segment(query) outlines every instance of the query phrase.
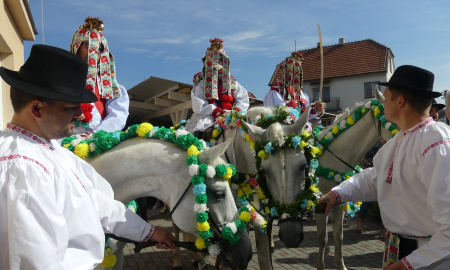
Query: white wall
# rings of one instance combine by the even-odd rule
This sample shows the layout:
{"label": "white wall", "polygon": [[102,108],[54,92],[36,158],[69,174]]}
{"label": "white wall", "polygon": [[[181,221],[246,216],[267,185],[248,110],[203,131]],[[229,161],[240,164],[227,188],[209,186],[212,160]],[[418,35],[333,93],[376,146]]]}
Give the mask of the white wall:
{"label": "white wall", "polygon": [[[330,98],[339,97],[339,105],[341,110],[345,110],[345,108],[353,108],[357,102],[365,102],[370,100],[373,98],[364,98],[364,83],[371,82],[387,82],[393,73],[390,71],[386,73],[369,74],[337,78],[331,79],[329,83],[325,84],[324,83],[324,87],[330,87]],[[313,85],[309,82],[305,82],[303,90],[307,93],[310,99],[313,99],[313,88],[319,88],[318,84]],[[382,93],[384,91],[384,87],[380,85],[379,89]]]}

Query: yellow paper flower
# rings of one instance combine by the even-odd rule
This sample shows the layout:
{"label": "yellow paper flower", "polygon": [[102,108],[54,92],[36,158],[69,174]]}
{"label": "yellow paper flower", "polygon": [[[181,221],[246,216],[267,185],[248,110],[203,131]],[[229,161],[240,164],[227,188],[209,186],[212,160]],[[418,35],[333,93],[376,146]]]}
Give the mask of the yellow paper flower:
{"label": "yellow paper flower", "polygon": [[312,185],[311,184],[310,189],[311,191],[315,193],[316,193],[320,190],[316,187],[318,186]]}
{"label": "yellow paper flower", "polygon": [[227,171],[225,175],[222,177],[225,179],[231,179],[231,178],[233,174],[233,172],[231,168],[227,166]]}
{"label": "yellow paper flower", "polygon": [[334,126],[332,129],[332,133],[335,134],[336,134],[340,131],[339,130],[338,126]]}
{"label": "yellow paper flower", "polygon": [[175,129],[175,127],[173,126],[171,126],[170,129]]}
{"label": "yellow paper flower", "polygon": [[237,191],[237,197],[239,198],[244,196],[244,192],[239,188]]}
{"label": "yellow paper flower", "polygon": [[326,140],[328,140],[328,135],[325,135],[324,138]]}
{"label": "yellow paper flower", "polygon": [[342,205],[341,204],[341,209],[345,211],[345,210],[349,210],[350,208],[348,204],[346,203]]}
{"label": "yellow paper flower", "polygon": [[198,148],[195,145],[191,145],[188,149],[187,151],[189,156],[198,156],[200,152],[199,152]]}
{"label": "yellow paper flower", "polygon": [[77,145],[74,150],[74,154],[75,154],[79,157],[83,159],[84,159],[88,156],[89,152],[89,145],[86,143],[81,143]]}
{"label": "yellow paper flower", "polygon": [[307,131],[303,131],[301,135],[302,136],[306,136],[306,137],[310,135],[311,134]]}
{"label": "yellow paper flower", "polygon": [[267,158],[267,154],[264,150],[260,150],[258,153],[258,156],[262,159],[266,159]]}
{"label": "yellow paper flower", "polygon": [[246,224],[247,223],[251,220],[251,214],[248,212],[246,211],[244,211],[240,213],[239,218],[239,219],[243,220]]}
{"label": "yellow paper flower", "polygon": [[152,125],[149,123],[141,123],[143,124],[139,125],[136,131],[137,134],[141,137],[145,137],[145,136],[149,131],[153,129],[153,125]]}
{"label": "yellow paper flower", "polygon": [[314,205],[313,201],[309,200],[308,203],[307,209],[310,210],[311,210]]}
{"label": "yellow paper flower", "polygon": [[245,135],[245,140],[249,143],[253,142],[253,141],[248,133]]}
{"label": "yellow paper flower", "polygon": [[220,132],[216,129],[214,129],[212,134],[213,138],[217,138],[220,134]]}
{"label": "yellow paper flower", "polygon": [[197,238],[195,242],[195,247],[196,245],[197,249],[201,250],[205,248],[206,248],[206,244],[204,239],[200,237],[198,238]]}
{"label": "yellow paper flower", "polygon": [[398,133],[398,129],[396,129],[391,132],[393,136]]}
{"label": "yellow paper flower", "polygon": [[360,206],[361,206],[362,202],[355,202],[355,205]]}
{"label": "yellow paper flower", "polygon": [[110,254],[112,250],[109,246],[107,249],[106,247],[106,253]]}
{"label": "yellow paper flower", "polygon": [[301,141],[299,146],[300,148],[301,149],[302,149],[307,146],[307,143],[305,141]]}
{"label": "yellow paper flower", "polygon": [[335,174],[335,173],[331,171],[328,173],[331,174],[333,177]]}
{"label": "yellow paper flower", "polygon": [[374,115],[376,116],[381,113],[381,112],[378,106],[377,105],[374,109]]}
{"label": "yellow paper flower", "polygon": [[253,206],[251,206],[251,210],[249,211],[254,212],[255,212],[255,210]]}
{"label": "yellow paper flower", "polygon": [[311,155],[314,157],[316,157],[322,155],[322,149],[318,147],[312,147],[311,151]]}
{"label": "yellow paper flower", "polygon": [[117,261],[117,259],[116,255],[112,254],[113,255],[105,255],[103,260],[101,264],[102,266],[103,267],[108,269],[114,267]]}
{"label": "yellow paper flower", "polygon": [[347,122],[349,125],[353,125],[355,122],[353,119],[352,115],[351,114],[348,118],[347,116]]}
{"label": "yellow paper flower", "polygon": [[366,108],[364,108],[361,110],[361,114],[362,112],[363,114],[366,112]]}
{"label": "yellow paper flower", "polygon": [[68,148],[70,145],[70,143],[62,145],[66,148]]}
{"label": "yellow paper flower", "polygon": [[266,228],[267,226],[267,222],[268,221],[264,220],[262,225],[261,226],[262,228]]}
{"label": "yellow paper flower", "polygon": [[250,142],[250,148],[253,149],[255,148],[255,143],[254,142]]}
{"label": "yellow paper flower", "polygon": [[200,231],[206,231],[210,230],[210,226],[208,222],[206,221],[202,223],[197,222],[197,229]]}
{"label": "yellow paper flower", "polygon": [[266,214],[270,214],[270,209],[267,207],[265,207],[265,212]]}

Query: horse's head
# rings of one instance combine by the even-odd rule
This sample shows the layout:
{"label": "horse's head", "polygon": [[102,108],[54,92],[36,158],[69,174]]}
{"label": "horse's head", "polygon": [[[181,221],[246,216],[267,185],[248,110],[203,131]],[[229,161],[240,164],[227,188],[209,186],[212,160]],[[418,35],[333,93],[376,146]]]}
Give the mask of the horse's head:
{"label": "horse's head", "polygon": [[[211,229],[220,235],[222,231],[231,231],[238,234],[235,239],[239,239],[236,243],[232,244],[233,240],[224,240],[221,245],[222,247],[221,257],[224,265],[228,264],[239,269],[246,269],[249,262],[252,256],[252,248],[250,239],[246,230],[239,231],[236,225],[239,218],[239,214],[228,182],[217,175],[220,170],[216,169],[217,173],[213,178],[205,178],[207,201],[207,207],[209,208],[210,222]],[[229,146],[232,140],[228,139],[227,141],[214,147],[205,149],[199,154],[199,162],[217,168],[220,163],[223,169],[225,163],[221,157]]]}
{"label": "horse's head", "polygon": [[[281,205],[288,205],[294,202],[300,193],[304,188],[304,179],[306,166],[308,165],[303,151],[299,148],[282,147],[267,155],[267,158],[262,158],[260,166],[260,176],[265,177],[268,191],[270,192],[270,196]],[[284,141],[287,135],[293,134],[300,135],[309,118],[309,107],[293,125],[284,125],[277,122],[272,124],[266,129],[242,122],[250,132],[255,143],[270,142],[278,142],[289,143]],[[303,239],[303,228],[300,212],[297,212],[289,217],[282,216],[283,213],[277,213],[280,217],[280,238],[287,247],[298,247]]]}

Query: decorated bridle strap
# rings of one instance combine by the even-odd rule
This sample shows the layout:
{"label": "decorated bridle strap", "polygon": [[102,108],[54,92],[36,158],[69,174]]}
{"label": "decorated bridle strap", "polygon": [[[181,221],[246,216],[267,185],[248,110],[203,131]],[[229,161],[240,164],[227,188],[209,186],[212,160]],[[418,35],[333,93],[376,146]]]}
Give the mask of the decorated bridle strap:
{"label": "decorated bridle strap", "polygon": [[353,171],[357,171],[357,169],[352,166],[348,163],[335,154],[325,145],[319,140],[318,140],[317,136],[313,133],[311,133],[316,141],[327,151],[331,154],[348,167]]}
{"label": "decorated bridle strap", "polygon": [[175,205],[170,212],[170,216],[172,216],[175,211],[188,191],[192,186],[192,181],[190,181],[187,187],[179,199],[176,203]]}

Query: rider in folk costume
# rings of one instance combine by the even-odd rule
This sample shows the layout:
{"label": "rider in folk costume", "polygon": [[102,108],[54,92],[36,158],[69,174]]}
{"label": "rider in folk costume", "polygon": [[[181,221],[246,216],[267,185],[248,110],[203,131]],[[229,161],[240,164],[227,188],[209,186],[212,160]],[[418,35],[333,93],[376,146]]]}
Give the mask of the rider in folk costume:
{"label": "rider in folk costume", "polygon": [[123,86],[118,84],[115,71],[115,60],[108,47],[107,41],[102,32],[104,30],[103,21],[97,18],[86,17],[84,24],[79,27],[75,32],[71,43],[69,47],[69,51],[81,57],[89,64],[86,81],[86,88],[95,94],[99,98],[97,102],[90,104],[82,104],[82,109],[84,114],[84,118],[76,122],[76,126],[74,130],[74,134],[88,133],[92,131],[104,130],[109,132],[124,129],[129,112],[129,98],[126,90]]}
{"label": "rider in folk costume", "polygon": [[[299,110],[302,114],[309,104],[309,97],[303,90],[303,69],[302,67],[303,55],[298,51],[290,53],[292,54],[276,66],[278,67],[275,69],[281,71],[281,76],[277,78],[271,86],[271,88],[264,98],[264,106],[270,107],[281,106],[287,106]],[[320,124],[319,118],[322,116],[325,110],[325,103],[317,101],[313,105],[310,112],[310,123],[313,127]]]}
{"label": "rider in folk costume", "polygon": [[373,159],[373,166],[346,180],[320,199],[320,203],[327,203],[325,213],[328,213],[332,206],[342,202],[357,201],[378,201],[383,225],[387,230],[383,263],[386,270],[403,269],[433,269],[438,270],[450,269],[450,176],[448,172],[448,164],[450,164],[450,127],[441,122],[436,122],[428,115],[433,99],[442,94],[433,91],[434,76],[432,72],[414,66],[406,65],[397,68],[388,82],[379,84],[387,86],[384,95],[384,112],[387,120],[396,124],[401,130],[381,147]]}
{"label": "rider in folk costume", "polygon": [[95,102],[97,98],[93,93],[85,88],[85,77],[88,67],[85,61],[65,50],[45,45],[33,45],[28,59],[18,72],[0,67],[0,75],[11,87],[11,100],[14,111],[13,119],[0,134],[0,243],[0,269],[92,269],[104,259],[105,232],[122,236],[132,240],[145,242],[149,239],[160,242],[159,247],[174,248],[172,234],[154,226],[143,220],[120,202],[114,199],[114,193],[110,184],[87,163],[60,145],[54,140],[73,135],[73,122],[82,115],[81,103]]}
{"label": "rider in folk costume", "polygon": [[193,81],[194,87],[191,92],[192,106],[194,113],[186,125],[186,130],[201,138],[206,129],[207,129],[215,124],[215,119],[220,116],[226,111],[234,110],[245,111],[249,108],[249,100],[247,90],[237,82],[230,72],[230,59],[225,51],[220,38],[210,40],[211,45],[207,50],[205,55],[202,59],[203,63],[203,71],[196,74]]}

